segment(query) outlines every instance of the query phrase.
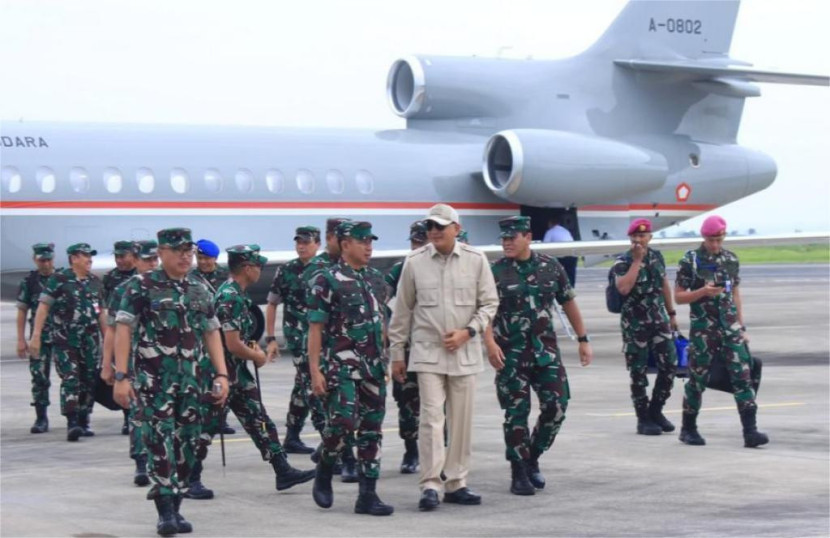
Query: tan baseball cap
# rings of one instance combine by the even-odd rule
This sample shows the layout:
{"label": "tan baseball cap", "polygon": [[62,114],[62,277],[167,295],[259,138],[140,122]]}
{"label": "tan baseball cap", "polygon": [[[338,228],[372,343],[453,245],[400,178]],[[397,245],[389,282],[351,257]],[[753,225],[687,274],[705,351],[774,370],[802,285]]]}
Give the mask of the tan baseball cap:
{"label": "tan baseball cap", "polygon": [[454,223],[460,224],[460,218],[456,210],[447,204],[436,204],[430,208],[425,220],[430,220],[444,226]]}

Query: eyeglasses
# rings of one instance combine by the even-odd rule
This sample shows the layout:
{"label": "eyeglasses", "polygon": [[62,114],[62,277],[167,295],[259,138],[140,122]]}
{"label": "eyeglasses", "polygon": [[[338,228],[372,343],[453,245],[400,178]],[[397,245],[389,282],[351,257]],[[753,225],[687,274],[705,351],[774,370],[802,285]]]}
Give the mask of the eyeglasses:
{"label": "eyeglasses", "polygon": [[434,221],[430,220],[428,220],[426,224],[427,230],[431,230],[430,231],[434,229],[438,231],[443,231],[449,226],[447,225],[442,225]]}

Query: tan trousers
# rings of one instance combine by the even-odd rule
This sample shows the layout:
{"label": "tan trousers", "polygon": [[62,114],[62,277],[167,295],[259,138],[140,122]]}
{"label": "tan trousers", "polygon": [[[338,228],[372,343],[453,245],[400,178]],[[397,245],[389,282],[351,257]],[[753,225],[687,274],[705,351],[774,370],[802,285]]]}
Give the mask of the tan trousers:
{"label": "tan trousers", "polygon": [[[418,372],[418,381],[420,398],[419,453],[421,471],[419,483],[421,490],[432,489],[440,492],[442,488],[441,472],[445,472],[446,478],[445,490],[450,493],[466,486],[472,443],[472,417],[476,379],[476,375],[456,376]],[[444,425],[446,419],[450,440],[445,450],[444,444]],[[446,402],[446,418],[443,410]]]}

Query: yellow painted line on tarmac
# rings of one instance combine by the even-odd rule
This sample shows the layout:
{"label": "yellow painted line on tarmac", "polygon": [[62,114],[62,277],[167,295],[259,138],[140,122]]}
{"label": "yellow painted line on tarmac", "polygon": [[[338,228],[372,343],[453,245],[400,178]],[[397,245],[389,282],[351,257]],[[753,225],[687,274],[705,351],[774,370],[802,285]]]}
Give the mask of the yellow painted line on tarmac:
{"label": "yellow painted line on tarmac", "polygon": [[[781,402],[783,403],[765,404],[759,404],[758,407],[764,409],[780,408],[789,407],[794,407],[807,405],[806,402]],[[598,417],[627,417],[636,416],[636,412],[621,412],[619,413],[586,413],[587,416]],[[723,411],[735,411],[737,406],[716,407],[702,408],[700,412]],[[680,410],[664,410],[663,414],[678,414],[682,413],[682,409]]]}

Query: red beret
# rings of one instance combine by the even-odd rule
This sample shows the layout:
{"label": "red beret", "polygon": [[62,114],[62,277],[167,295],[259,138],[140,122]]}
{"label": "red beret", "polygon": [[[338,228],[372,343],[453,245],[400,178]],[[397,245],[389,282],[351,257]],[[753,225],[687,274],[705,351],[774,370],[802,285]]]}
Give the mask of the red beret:
{"label": "red beret", "polygon": [[703,223],[700,230],[701,235],[705,237],[716,237],[725,234],[727,226],[726,221],[720,216],[713,215],[707,218]]}
{"label": "red beret", "polygon": [[652,224],[650,220],[644,218],[640,218],[634,220],[630,225],[628,229],[627,235],[631,235],[637,233],[652,233]]}

